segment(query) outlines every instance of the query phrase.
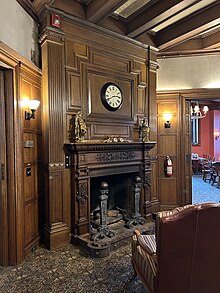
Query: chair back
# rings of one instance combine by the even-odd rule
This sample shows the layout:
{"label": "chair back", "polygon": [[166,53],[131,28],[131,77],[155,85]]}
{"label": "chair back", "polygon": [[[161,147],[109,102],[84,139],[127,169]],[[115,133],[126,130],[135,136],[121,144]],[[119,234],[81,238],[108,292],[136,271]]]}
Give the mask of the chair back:
{"label": "chair back", "polygon": [[168,215],[160,217],[157,221],[157,249],[158,271],[155,282],[155,292],[165,293],[170,292],[186,293],[205,292],[214,293],[220,292],[220,251],[219,247],[220,239],[220,220],[220,205],[209,203],[204,204],[189,205],[188,207]]}

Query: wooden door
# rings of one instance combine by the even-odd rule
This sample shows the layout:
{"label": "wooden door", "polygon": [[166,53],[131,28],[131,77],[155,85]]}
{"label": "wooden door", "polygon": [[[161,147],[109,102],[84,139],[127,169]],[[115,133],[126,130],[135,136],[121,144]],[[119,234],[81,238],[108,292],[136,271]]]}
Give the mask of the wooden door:
{"label": "wooden door", "polygon": [[4,71],[0,69],[0,265],[7,265],[8,259],[8,232],[7,209],[7,172],[6,167],[7,169],[6,138],[6,128],[5,105],[5,92],[4,75]]}
{"label": "wooden door", "polygon": [[184,121],[183,125],[183,129],[182,134],[183,132],[181,147],[182,145],[182,152],[184,156],[183,160],[184,164],[183,168],[186,171],[181,173],[184,174],[184,175],[182,187],[182,197],[181,204],[183,205],[192,203],[192,174],[191,153],[191,115],[190,110],[191,102],[184,99],[183,100],[183,120],[181,121]]}

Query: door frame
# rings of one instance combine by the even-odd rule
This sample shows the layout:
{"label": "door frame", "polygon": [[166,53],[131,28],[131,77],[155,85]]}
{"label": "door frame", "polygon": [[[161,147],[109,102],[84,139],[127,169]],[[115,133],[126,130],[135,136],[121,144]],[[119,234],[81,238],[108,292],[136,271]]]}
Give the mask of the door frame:
{"label": "door frame", "polygon": [[[183,143],[184,142],[185,141],[187,128],[186,125],[186,120],[189,119],[191,121],[190,117],[186,113],[186,103],[192,100],[199,100],[197,101],[204,99],[208,100],[208,99],[212,100],[213,99],[220,99],[220,89],[216,88],[208,89],[192,89],[188,90],[180,91],[180,97],[182,101],[181,105],[182,111],[182,116],[181,118],[183,122],[181,125],[181,139]],[[192,169],[191,172],[191,179],[187,178],[187,173],[186,171],[188,167],[189,162],[189,158],[191,163],[191,156],[188,158],[184,148],[182,147],[182,162],[184,162],[184,175],[182,179],[182,186],[184,189],[184,191],[186,187],[187,189],[187,184],[191,185],[188,188],[190,188],[191,192],[191,203],[192,201]],[[182,193],[182,200],[181,200],[183,204],[187,203],[186,194]],[[192,147],[191,138],[191,124],[189,122],[189,127],[190,133],[189,138],[190,144]],[[189,180],[189,183],[187,183],[187,180]],[[183,144],[184,143],[180,144],[183,146]]]}
{"label": "door frame", "polygon": [[23,240],[24,227],[23,194],[23,167],[22,160],[23,156],[22,149],[21,115],[20,94],[20,61],[16,57],[16,52],[4,44],[0,42],[0,65],[4,70],[5,100],[5,105],[6,141],[7,163],[7,206],[4,205],[3,218],[7,219],[8,225],[0,227],[3,231],[4,243],[3,241],[5,255],[2,259],[2,265],[6,266],[11,265],[15,265],[22,261],[24,257]]}
{"label": "door frame", "polygon": [[6,143],[7,145],[6,138],[6,120],[5,90],[5,86],[4,69],[0,66],[0,99],[1,97],[0,106],[0,120],[1,118],[0,127],[0,135],[1,139],[0,144],[1,144],[0,149],[0,166],[1,170],[0,179],[0,264],[4,266],[8,264],[8,213],[7,208],[8,204],[7,199],[8,201],[7,190],[7,162]]}

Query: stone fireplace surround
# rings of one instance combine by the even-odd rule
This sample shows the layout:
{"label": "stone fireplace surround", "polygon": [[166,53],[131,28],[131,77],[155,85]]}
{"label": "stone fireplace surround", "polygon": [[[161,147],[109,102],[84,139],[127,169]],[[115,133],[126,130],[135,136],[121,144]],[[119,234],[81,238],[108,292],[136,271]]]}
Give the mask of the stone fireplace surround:
{"label": "stone fireplace surround", "polygon": [[[72,213],[71,220],[71,242],[78,245],[92,256],[97,257],[104,257],[109,255],[111,251],[119,247],[128,240],[133,233],[133,228],[126,226],[127,220],[131,219],[135,212],[135,192],[137,185],[134,184],[137,177],[140,181],[137,186],[140,186],[138,207],[141,218],[147,219],[150,213],[150,208],[151,204],[150,199],[151,163],[149,152],[155,145],[155,142],[137,142],[105,143],[92,141],[84,142],[65,144],[65,150],[66,158],[70,158],[70,166],[71,172],[71,209]],[[119,214],[119,218],[118,222],[107,226],[110,231],[114,231],[110,238],[107,236],[102,239],[92,239],[93,230],[99,228],[94,223],[92,215],[99,200],[100,193],[107,194],[108,208],[111,206],[110,202],[118,202],[111,212]],[[149,223],[145,223],[134,225],[134,229],[148,229]],[[127,195],[127,199],[123,198]],[[126,203],[123,207],[123,202]],[[116,197],[114,199],[114,192]]]}

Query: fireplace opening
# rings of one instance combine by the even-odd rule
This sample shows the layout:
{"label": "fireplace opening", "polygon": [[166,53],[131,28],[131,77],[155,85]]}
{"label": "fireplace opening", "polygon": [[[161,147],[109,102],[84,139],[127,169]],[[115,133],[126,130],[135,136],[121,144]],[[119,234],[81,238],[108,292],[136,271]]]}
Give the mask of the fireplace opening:
{"label": "fireplace opening", "polygon": [[107,228],[108,224],[113,230],[123,227],[126,227],[126,224],[135,212],[135,199],[134,194],[135,184],[135,180],[139,175],[138,171],[133,173],[112,175],[107,176],[103,176],[91,178],[90,183],[90,215],[91,227],[95,229],[101,226]]}

